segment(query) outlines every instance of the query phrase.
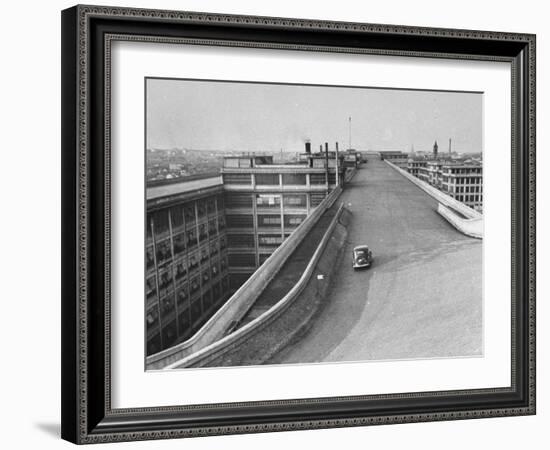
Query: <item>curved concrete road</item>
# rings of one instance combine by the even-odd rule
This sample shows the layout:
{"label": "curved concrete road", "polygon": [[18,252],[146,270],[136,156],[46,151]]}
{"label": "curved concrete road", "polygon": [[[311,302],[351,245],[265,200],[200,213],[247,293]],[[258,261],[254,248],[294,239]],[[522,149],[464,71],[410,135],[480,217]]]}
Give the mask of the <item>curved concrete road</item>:
{"label": "curved concrete road", "polygon": [[[469,356],[482,355],[482,241],[463,236],[436,213],[437,202],[379,159],[371,159],[358,172],[341,197],[353,214],[343,260],[336,270],[335,284],[322,309],[307,334],[274,357],[269,363],[291,363]],[[371,270],[353,271],[351,267],[352,247],[364,243],[371,247],[375,260]]]}

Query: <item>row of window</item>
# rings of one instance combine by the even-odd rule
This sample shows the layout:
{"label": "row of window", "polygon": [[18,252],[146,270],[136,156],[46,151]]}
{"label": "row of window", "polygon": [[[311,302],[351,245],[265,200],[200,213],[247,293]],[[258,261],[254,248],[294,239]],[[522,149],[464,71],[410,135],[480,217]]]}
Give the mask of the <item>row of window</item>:
{"label": "row of window", "polygon": [[224,158],[224,167],[233,168],[251,168],[257,165],[272,164],[273,162],[273,156],[260,156],[256,155],[253,157],[231,158]]}
{"label": "row of window", "polygon": [[[455,180],[455,184],[481,184],[482,182],[482,177],[458,177],[454,179]],[[450,178],[448,181],[453,182],[453,178]],[[442,179],[445,181],[447,181],[445,178]]]}
{"label": "row of window", "polygon": [[221,234],[217,240],[218,235],[214,233],[201,235],[199,240],[196,239],[195,235],[182,233],[171,238],[169,237],[153,244],[149,244],[146,249],[146,262],[148,270],[153,268],[155,264],[155,256],[157,266],[160,267],[171,262],[172,260],[182,256],[186,253],[192,252],[201,246],[200,252],[208,252],[208,247],[210,254],[226,248],[227,244],[225,234]]}
{"label": "row of window", "polygon": [[[228,286],[226,278],[227,274],[220,280],[217,276],[210,278],[208,274],[204,272],[203,276],[197,276],[187,282],[177,286],[175,290],[171,290],[161,297],[160,302],[148,303],[148,310],[147,323],[149,332],[152,332],[153,328],[157,326],[158,311],[160,311],[162,320],[164,322],[175,315],[176,311],[181,312],[187,310],[192,302],[197,298],[203,297],[213,289],[214,299],[217,301],[223,293],[227,292]],[[201,315],[205,310],[201,309]],[[207,282],[212,279],[212,283]],[[201,280],[202,282],[202,291],[201,288]]]}
{"label": "row of window", "polygon": [[477,193],[481,192],[481,187],[479,186],[456,186],[455,188],[455,192],[460,193]]}
{"label": "row of window", "polygon": [[[255,239],[253,233],[231,233],[227,235],[228,241],[228,246],[231,248],[247,248],[245,249],[255,248]],[[290,235],[290,231],[283,234],[279,233],[263,233],[257,235],[258,242],[258,246],[261,247],[276,248]],[[230,266],[232,265],[230,261]]]}
{"label": "row of window", "polygon": [[[323,158],[313,158],[311,163],[311,167],[319,169],[319,168],[326,169],[327,165],[327,162],[325,157],[321,157]],[[334,158],[329,158],[328,161],[328,167],[331,168],[335,168],[336,166],[336,162]]]}
{"label": "row of window", "polygon": [[[282,220],[285,227],[291,228],[299,226],[306,218],[306,214],[285,214],[282,219],[280,214],[272,215],[259,214],[257,217],[257,226],[260,228],[269,228],[280,227]],[[250,214],[235,215],[228,215],[226,218],[228,228],[253,228],[254,224],[254,217]]]}
{"label": "row of window", "polygon": [[445,173],[454,174],[478,174],[482,173],[482,168],[480,167],[469,167],[467,168],[456,169],[452,168],[443,168],[443,172]]}
{"label": "row of window", "polygon": [[321,173],[317,174],[310,174],[310,184],[313,185],[324,185],[328,182],[327,181],[326,173]]}
{"label": "row of window", "polygon": [[433,183],[437,182],[439,184],[444,183],[461,185],[465,184],[470,185],[481,185],[482,181],[482,177],[461,177],[453,178],[445,176],[437,177],[432,174],[427,175],[423,173],[418,173],[416,176],[420,179],[425,181],[429,181]]}
{"label": "row of window", "polygon": [[283,207],[304,209],[307,208],[307,194],[249,194],[228,192],[226,195],[225,203],[228,208],[248,208],[252,209],[254,201],[256,203],[256,207],[260,209],[280,209],[282,203]]}
{"label": "row of window", "polygon": [[[232,173],[223,173],[223,182],[227,185],[245,185],[252,186],[253,182],[257,186],[303,186],[307,185],[307,174],[292,173],[288,174],[278,174],[274,173],[262,174]],[[310,180],[310,184],[326,184],[326,173],[320,173],[318,174],[309,174]]]}
{"label": "row of window", "polygon": [[205,199],[193,201],[152,212],[147,215],[147,236],[149,240],[152,236],[153,232],[158,237],[163,235],[169,233],[171,225],[173,233],[184,229],[191,230],[196,226],[196,223],[202,220],[219,214],[223,214],[224,208],[224,200],[222,196],[218,195]]}
{"label": "row of window", "polygon": [[[146,279],[146,296],[149,303],[159,297],[161,297],[171,290],[176,289],[189,278],[194,279],[198,279],[202,278],[203,282],[207,282],[208,280],[226,272],[228,268],[228,261],[225,255],[220,258],[211,258],[209,261],[208,257],[201,259],[200,266],[196,256],[192,255],[187,262],[185,259],[177,261],[175,264],[166,266],[157,272],[149,273]],[[159,291],[157,296],[157,282]]]}
{"label": "row of window", "polygon": [[[448,182],[454,180],[444,176],[442,179],[444,184],[442,184],[440,180],[436,180],[438,183],[431,183],[446,192],[448,192],[457,200],[469,204],[475,204],[476,206],[480,206],[483,200],[481,181],[482,181],[482,177],[475,177],[471,178],[461,177],[456,178],[456,184],[467,184],[467,186],[456,186]],[[423,176],[423,174],[419,174],[418,178],[428,182],[427,177]],[[463,195],[465,194],[474,194],[472,195]],[[469,183],[468,180],[472,180]]]}
{"label": "row of window", "polygon": [[483,198],[482,194],[478,195],[456,195],[455,198],[457,200],[466,203],[481,203]]}
{"label": "row of window", "polygon": [[206,322],[214,312],[229,296],[229,279],[226,275],[221,281],[215,283],[207,289],[203,289],[202,295],[192,296],[190,301],[185,287],[177,291],[176,295],[163,298],[160,304],[155,304],[146,311],[146,321],[148,333],[147,346],[147,355],[156,353],[188,338]]}

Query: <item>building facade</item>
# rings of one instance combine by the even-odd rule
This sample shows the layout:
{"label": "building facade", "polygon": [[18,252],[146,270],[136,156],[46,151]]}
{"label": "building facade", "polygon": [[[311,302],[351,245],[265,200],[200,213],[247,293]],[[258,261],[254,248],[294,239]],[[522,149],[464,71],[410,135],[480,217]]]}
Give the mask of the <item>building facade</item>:
{"label": "building facade", "polygon": [[447,158],[440,158],[436,160],[432,160],[424,158],[417,159],[409,159],[407,166],[408,172],[423,181],[437,188],[457,200],[462,202],[479,212],[483,212],[483,175],[482,162],[470,159],[466,160],[459,160]]}
{"label": "building facade", "polygon": [[483,212],[483,170],[481,163],[447,163],[442,165],[441,170],[441,190],[455,199],[464,203],[479,212]]}
{"label": "building facade", "polygon": [[336,176],[335,153],[315,153],[307,152],[299,156],[301,161],[291,164],[274,164],[271,157],[251,155],[225,157],[222,171],[227,227],[228,254],[231,292],[239,288],[246,280],[305,219],[336,186],[337,180],[341,185],[343,178],[343,172]]}
{"label": "building facade", "polygon": [[428,161],[425,167],[421,172],[425,172],[425,177],[427,182],[433,186],[441,190],[441,176],[442,174],[441,169],[445,161],[439,160],[435,160],[433,161]]}
{"label": "building facade", "polygon": [[407,165],[407,171],[413,175],[419,178],[421,178],[421,177],[420,173],[424,173],[424,168],[425,168],[427,164],[427,160],[425,159],[412,159],[412,158],[408,160]]}
{"label": "building facade", "polygon": [[344,154],[343,163],[344,167],[353,169],[359,167],[359,166],[362,162],[362,157],[361,153],[353,149],[349,149],[344,152]]}
{"label": "building facade", "polygon": [[146,241],[146,280],[145,287],[146,307],[147,355],[151,355],[185,340],[200,328],[230,296],[227,243],[223,189],[220,177],[210,178],[147,188]]}
{"label": "building facade", "polygon": [[390,161],[397,166],[404,169],[407,167],[408,160],[409,158],[409,154],[405,152],[399,151],[388,150],[386,151],[379,151],[381,159]]}

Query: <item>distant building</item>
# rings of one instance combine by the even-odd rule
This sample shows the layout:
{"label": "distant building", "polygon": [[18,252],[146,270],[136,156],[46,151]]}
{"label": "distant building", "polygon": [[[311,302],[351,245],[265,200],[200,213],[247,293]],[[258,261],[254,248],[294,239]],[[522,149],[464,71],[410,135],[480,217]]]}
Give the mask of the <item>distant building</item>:
{"label": "distant building", "polygon": [[428,160],[424,158],[418,159],[417,159],[412,158],[407,161],[407,171],[413,175],[419,178],[420,178],[419,174],[421,170],[425,168]]}
{"label": "distant building", "polygon": [[445,156],[437,159],[417,158],[412,158],[408,160],[407,167],[407,171],[421,180],[439,189],[459,201],[460,201],[478,211],[482,212],[483,208],[483,171],[481,158],[469,159],[457,159],[456,156],[449,157]]}
{"label": "distant building", "polygon": [[386,159],[389,160],[408,158],[408,152],[389,150],[381,150],[379,152],[382,160]]}
{"label": "distant building", "polygon": [[363,162],[362,155],[362,154],[354,149],[348,149],[344,152],[343,157],[343,166],[347,168],[356,168]]}
{"label": "distant building", "polygon": [[390,150],[380,151],[379,152],[382,160],[389,160],[394,164],[401,168],[406,168],[409,157],[409,155],[407,152]]}
{"label": "distant building", "polygon": [[434,160],[432,161],[428,161],[425,167],[420,171],[421,175],[425,177],[424,181],[425,181],[439,189],[441,188],[441,168],[445,161],[439,160]]}
{"label": "distant building", "polygon": [[460,201],[478,211],[483,212],[483,169],[481,164],[477,162],[467,163],[453,162],[455,163],[446,163],[441,166],[441,190],[457,200]]}
{"label": "distant building", "polygon": [[221,178],[217,176],[208,178],[147,188],[146,247],[146,312],[147,354],[151,355],[187,339],[199,329],[230,296],[224,199]]}

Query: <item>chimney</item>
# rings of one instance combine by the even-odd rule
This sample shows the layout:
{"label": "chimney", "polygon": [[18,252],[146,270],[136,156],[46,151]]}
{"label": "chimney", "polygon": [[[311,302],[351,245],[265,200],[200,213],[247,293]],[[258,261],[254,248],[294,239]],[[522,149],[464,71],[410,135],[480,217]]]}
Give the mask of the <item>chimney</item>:
{"label": "chimney", "polygon": [[328,148],[328,144],[329,143],[325,142],[325,164],[326,174],[327,192],[327,196],[330,189],[329,174],[329,165]]}
{"label": "chimney", "polygon": [[339,174],[339,149],[338,142],[336,142],[335,145],[335,169],[336,181],[336,185],[338,186],[340,185]]}
{"label": "chimney", "polygon": [[322,153],[323,152],[323,148],[321,143],[320,146],[320,151],[318,152]]}
{"label": "chimney", "polygon": [[449,138],[449,155],[451,155],[451,138]]}
{"label": "chimney", "polygon": [[307,154],[311,154],[311,143],[310,141],[306,141],[305,144],[305,151]]}

